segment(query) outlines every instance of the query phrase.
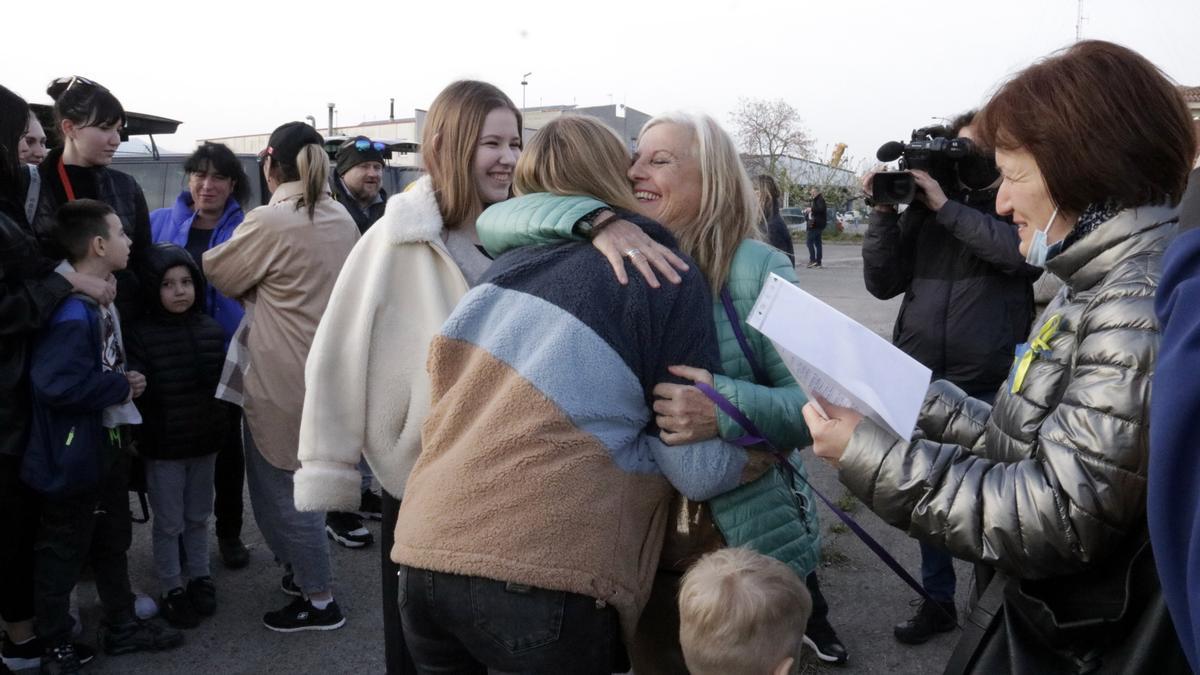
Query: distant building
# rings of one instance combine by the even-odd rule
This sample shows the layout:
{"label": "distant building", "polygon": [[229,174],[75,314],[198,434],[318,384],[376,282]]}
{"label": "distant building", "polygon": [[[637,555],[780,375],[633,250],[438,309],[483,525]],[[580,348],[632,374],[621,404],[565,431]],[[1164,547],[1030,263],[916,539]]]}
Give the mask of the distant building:
{"label": "distant building", "polygon": [[1185,101],[1194,120],[1200,122],[1200,85],[1193,87],[1179,87]]}
{"label": "distant building", "polygon": [[[523,114],[526,140],[551,120],[563,115],[589,115],[599,119],[615,130],[631,149],[642,127],[651,117],[645,113],[619,104],[584,107],[571,105],[527,107]],[[324,135],[343,136],[365,136],[377,140],[420,143],[426,111],[417,109],[412,117],[365,122],[360,124],[335,126],[331,135],[326,128],[318,128]],[[256,134],[209,138],[197,142],[218,142],[227,145],[236,153],[258,153],[266,146],[270,132]],[[390,164],[397,166],[420,166],[419,154],[394,154]]]}

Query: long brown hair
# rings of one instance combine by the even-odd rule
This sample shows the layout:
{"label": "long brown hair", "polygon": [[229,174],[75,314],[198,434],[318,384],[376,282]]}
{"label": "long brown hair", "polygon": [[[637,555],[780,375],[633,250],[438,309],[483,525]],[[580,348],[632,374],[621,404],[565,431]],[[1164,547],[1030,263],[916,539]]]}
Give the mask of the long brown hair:
{"label": "long brown hair", "polygon": [[498,107],[508,109],[516,116],[518,132],[522,129],[523,120],[520,111],[504,93],[493,85],[481,81],[461,80],[448,85],[434,100],[426,117],[422,138],[422,155],[425,168],[430,177],[439,209],[445,227],[452,228],[474,220],[482,212],[483,203],[473,176],[472,165],[479,137],[487,115]]}
{"label": "long brown hair", "polygon": [[627,173],[630,162],[630,151],[613,130],[595,118],[572,115],[556,118],[538,130],[517,162],[514,184],[516,194],[546,192],[561,195],[576,195],[591,196],[613,207],[631,211],[636,210],[636,203],[630,191]]}
{"label": "long brown hair", "polygon": [[778,214],[779,210],[780,191],[773,177],[767,174],[759,174],[754,177],[753,185],[758,194],[758,201],[764,222],[768,221]]}

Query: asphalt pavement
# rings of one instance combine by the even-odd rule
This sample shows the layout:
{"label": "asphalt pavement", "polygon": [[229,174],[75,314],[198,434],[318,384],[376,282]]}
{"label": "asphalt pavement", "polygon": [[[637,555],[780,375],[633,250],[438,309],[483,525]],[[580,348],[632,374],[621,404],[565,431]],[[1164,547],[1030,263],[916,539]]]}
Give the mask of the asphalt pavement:
{"label": "asphalt pavement", "polygon": [[[259,673],[384,673],[381,613],[379,597],[380,568],[378,544],[362,550],[348,550],[331,543],[335,576],[335,596],[348,620],[344,628],[331,632],[275,633],[262,626],[261,614],[284,606],[291,599],[278,590],[281,574],[255,524],[247,499],[243,539],[252,551],[250,567],[232,572],[222,567],[212,539],[212,570],[218,593],[218,612],[197,628],[186,631],[185,645],[169,652],[108,657],[101,655],[86,671],[99,674],[158,675],[209,673],[227,675]],[[910,616],[915,595],[822,505],[824,562],[818,574],[831,606],[830,618],[850,653],[849,664],[839,667],[822,664],[807,651],[800,672],[925,674],[940,672],[955,643],[957,630],[915,647],[902,646],[892,638],[892,624]],[[823,269],[806,269],[803,259],[797,269],[801,287],[888,338],[900,300],[880,301],[869,296],[863,286],[860,246],[826,244]],[[855,500],[846,497],[833,469],[807,453],[806,461],[815,486],[846,509],[919,579],[919,558],[917,544],[901,532],[884,524]],[[129,555],[131,578],[135,587],[155,596],[159,590],[153,571],[149,525],[134,525],[134,542]],[[85,630],[81,640],[93,644],[100,613],[93,584],[85,582],[78,589]],[[970,566],[957,562],[960,616],[971,580]],[[367,524],[379,541],[379,523]],[[806,259],[801,241],[796,251]]]}

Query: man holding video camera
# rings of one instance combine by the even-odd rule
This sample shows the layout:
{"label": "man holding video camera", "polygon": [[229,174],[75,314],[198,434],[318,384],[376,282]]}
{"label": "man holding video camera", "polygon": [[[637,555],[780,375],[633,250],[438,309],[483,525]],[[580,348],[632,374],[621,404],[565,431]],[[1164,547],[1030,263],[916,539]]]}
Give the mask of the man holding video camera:
{"label": "man holding video camera", "polygon": [[[911,175],[870,173],[864,180],[864,189],[876,199],[862,250],[865,286],[872,295],[884,300],[905,294],[894,328],[894,344],[933,371],[933,379],[947,379],[975,398],[992,403],[1011,366],[1016,345],[1024,341],[1033,318],[1032,283],[1042,271],[1026,263],[1018,249],[1019,239],[1013,223],[995,217],[995,199],[999,176],[993,161],[974,147],[970,125],[975,114],[973,110],[957,118],[949,127],[918,130],[911,144],[889,143],[880,149],[880,160],[888,161],[904,154],[900,168],[912,168]],[[894,627],[895,638],[905,644],[922,644],[937,633],[953,630],[956,621],[954,560],[946,551],[921,543],[923,588],[940,607],[923,600],[914,617]],[[913,201],[902,213],[891,201]],[[894,196],[903,192],[907,182],[908,196]]]}

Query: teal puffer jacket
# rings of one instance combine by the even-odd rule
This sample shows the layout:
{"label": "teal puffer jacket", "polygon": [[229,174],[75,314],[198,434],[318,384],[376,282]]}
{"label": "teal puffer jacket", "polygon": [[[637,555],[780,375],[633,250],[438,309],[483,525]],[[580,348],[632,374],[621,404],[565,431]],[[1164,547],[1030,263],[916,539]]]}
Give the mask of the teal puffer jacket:
{"label": "teal puffer jacket", "polygon": [[[726,284],[750,346],[771,383],[755,383],[751,364],[742,351],[719,297],[714,299],[713,314],[716,325],[723,374],[714,374],[714,387],[744,413],[775,446],[782,449],[807,447],[812,441],[800,411],[807,400],[768,338],[743,322],[771,272],[797,284],[794,269],[784,254],[760,241],[745,240],[735,253]],[[803,577],[814,569],[820,556],[820,528],[813,495],[806,481],[797,479],[794,492],[769,473],[765,478],[709,501],[714,517],[725,538],[786,562]],[[588,197],[566,197],[540,193],[513,198],[487,208],[476,222],[480,240],[493,256],[521,246],[543,244],[563,239],[582,240],[586,236],[575,226],[581,217],[606,205]],[[720,437],[731,441],[747,434],[736,422],[717,410]],[[788,461],[801,476],[807,477],[797,452],[793,452]],[[795,517],[797,501],[802,514],[798,528]]]}

